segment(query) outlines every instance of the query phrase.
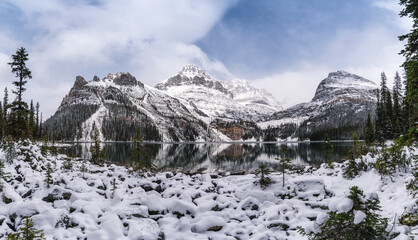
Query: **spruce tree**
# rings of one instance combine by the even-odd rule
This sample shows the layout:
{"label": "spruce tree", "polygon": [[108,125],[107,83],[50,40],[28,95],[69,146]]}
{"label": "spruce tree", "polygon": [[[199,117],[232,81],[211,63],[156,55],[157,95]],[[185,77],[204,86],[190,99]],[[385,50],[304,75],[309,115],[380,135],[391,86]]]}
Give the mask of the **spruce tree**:
{"label": "spruce tree", "polygon": [[[346,212],[340,212],[330,211],[328,214],[328,219],[324,222],[319,224],[321,231],[317,233],[314,232],[306,233],[304,229],[298,228],[302,235],[307,235],[310,240],[323,240],[327,239],[340,240],[354,239],[363,240],[388,239],[392,239],[395,237],[386,231],[388,224],[388,219],[382,217],[377,213],[381,211],[380,202],[377,196],[372,195],[371,197],[367,198],[357,186],[350,187],[350,194],[348,197],[353,203],[352,209]],[[364,215],[364,218],[360,222],[356,215]]]}
{"label": "spruce tree", "polygon": [[141,134],[140,128],[138,128],[135,135],[133,139],[133,149],[129,158],[132,167],[134,172],[139,172],[137,173],[142,174],[145,172],[150,171],[154,171],[156,167],[155,166],[152,162],[152,158],[148,152],[146,150],[145,146],[142,144],[143,140]]}
{"label": "spruce tree", "polygon": [[27,122],[28,114],[28,108],[27,103],[22,100],[22,95],[25,90],[24,85],[28,82],[24,79],[32,79],[31,72],[26,66],[26,63],[29,59],[25,48],[22,47],[15,52],[17,53],[12,55],[13,62],[8,63],[11,67],[12,71],[19,80],[12,83],[16,86],[16,91],[11,91],[17,96],[15,101],[12,104],[11,109],[12,111],[10,115],[11,133],[14,138],[19,139],[28,137],[28,120]]}
{"label": "spruce tree", "polygon": [[401,125],[402,121],[401,97],[402,95],[402,86],[401,79],[398,73],[399,72],[396,72],[394,80],[393,93],[393,129],[394,137],[396,138],[400,136],[403,132]]}
{"label": "spruce tree", "polygon": [[39,140],[41,136],[40,131],[39,133],[40,127],[39,111],[40,105],[39,107],[39,102],[37,102],[35,110],[36,111],[35,124],[35,131],[34,135],[36,140]]}
{"label": "spruce tree", "polygon": [[288,149],[285,145],[281,145],[280,152],[280,154],[284,157],[280,158],[274,158],[279,161],[281,165],[282,177],[282,185],[284,188],[285,182],[285,170],[288,165],[289,164],[291,160],[290,158],[286,158],[286,154]]}
{"label": "spruce tree", "polygon": [[332,156],[334,149],[333,144],[332,146],[331,140],[328,134],[326,132],[324,140],[325,141],[323,146],[322,149],[322,154],[324,158],[325,163],[329,164],[327,165],[331,167],[332,167]]}
{"label": "spruce tree", "polygon": [[414,141],[418,140],[418,70],[418,6],[416,0],[400,0],[400,4],[404,7],[400,13],[400,17],[407,17],[413,19],[413,24],[412,29],[410,32],[399,37],[400,41],[407,40],[405,47],[400,53],[405,57],[405,61],[402,66],[404,67],[406,75],[406,79],[405,90],[407,92],[406,99],[408,106],[409,104],[408,115],[409,121],[411,124],[411,128],[409,131],[408,138]]}
{"label": "spruce tree", "polygon": [[260,186],[264,188],[271,184],[272,181],[271,180],[269,176],[269,175],[271,172],[271,171],[265,164],[261,163],[260,162],[259,167],[255,172],[255,175],[260,178],[258,182],[259,182]]}
{"label": "spruce tree", "polygon": [[53,185],[53,182],[52,175],[51,175],[53,172],[52,166],[50,162],[48,162],[46,166],[47,167],[46,171],[46,175],[45,180],[44,180],[47,185],[47,188],[49,188],[52,183]]}
{"label": "spruce tree", "polygon": [[377,91],[377,102],[376,111],[375,130],[375,138],[379,144],[383,144],[384,142],[384,137],[383,133],[384,123],[383,119],[384,117],[384,110],[381,97],[379,91]]}
{"label": "spruce tree", "polygon": [[18,232],[11,234],[8,235],[6,239],[9,240],[42,240],[46,239],[42,230],[37,230],[39,229],[34,228],[34,224],[33,220],[28,217],[25,217],[20,227]]}
{"label": "spruce tree", "polygon": [[1,117],[3,122],[2,129],[3,136],[3,140],[5,139],[8,134],[7,132],[7,128],[8,120],[7,122],[8,114],[8,110],[9,106],[8,99],[8,93],[7,86],[4,90],[3,106],[2,117]]}
{"label": "spruce tree", "polygon": [[387,78],[384,72],[382,72],[381,75],[381,80],[380,87],[381,85],[380,94],[380,98],[381,124],[381,128],[384,140],[385,139],[391,139],[392,137],[392,105],[391,96],[389,91],[387,87]]}
{"label": "spruce tree", "polygon": [[92,145],[90,150],[91,154],[91,161],[96,164],[97,164],[101,163],[104,158],[105,158],[104,153],[101,148],[100,143],[100,138],[99,131],[96,126],[97,125],[93,124],[93,131],[92,135],[93,145]]}
{"label": "spruce tree", "polygon": [[4,134],[3,129],[4,131],[3,125],[4,127],[3,111],[2,103],[0,100],[0,142],[3,138]]}
{"label": "spruce tree", "polygon": [[366,144],[371,145],[374,141],[375,140],[373,124],[371,118],[370,113],[369,113],[367,118],[365,132],[365,140]]}
{"label": "spruce tree", "polygon": [[32,137],[34,138],[35,134],[35,111],[33,103],[33,100],[31,100],[30,104],[29,115],[29,119],[28,123],[29,131]]}

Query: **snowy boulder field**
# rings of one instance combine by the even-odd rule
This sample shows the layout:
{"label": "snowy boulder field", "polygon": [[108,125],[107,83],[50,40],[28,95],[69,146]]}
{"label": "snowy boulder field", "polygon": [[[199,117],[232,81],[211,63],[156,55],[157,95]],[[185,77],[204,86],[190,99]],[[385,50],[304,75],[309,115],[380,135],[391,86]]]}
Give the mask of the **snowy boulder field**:
{"label": "snowy boulder field", "polygon": [[[363,190],[366,196],[377,196],[380,200],[382,208],[381,215],[390,219],[390,225],[396,223],[393,230],[401,234],[395,239],[409,239],[409,236],[418,234],[418,230],[400,225],[397,220],[405,210],[416,207],[417,201],[406,189],[405,182],[412,177],[412,173],[398,173],[393,178],[383,179],[374,171],[365,172],[350,181],[342,177],[341,165],[336,164],[333,170],[324,166],[318,169],[307,167],[303,173],[287,173],[284,187],[282,187],[282,174],[274,173],[270,176],[275,183],[263,189],[255,183],[258,179],[252,174],[237,176],[224,176],[205,174],[186,175],[181,173],[174,174],[169,172],[159,173],[145,178],[129,173],[127,167],[112,165],[98,166],[74,160],[69,170],[67,157],[63,155],[42,157],[39,147],[30,144],[24,150],[30,153],[30,161],[25,161],[19,152],[22,148],[17,150],[15,159],[11,163],[5,162],[5,170],[9,175],[6,182],[2,180],[3,189],[0,200],[0,238],[3,239],[9,233],[16,231],[24,217],[29,216],[34,221],[36,229],[42,229],[47,239],[88,239],[115,240],[130,239],[134,240],[175,239],[308,239],[298,233],[297,227],[301,226],[308,231],[318,231],[316,224],[325,221],[329,210],[342,212],[350,210],[353,204],[348,197],[349,187],[356,185]],[[49,188],[45,182],[47,163],[52,165],[52,183]],[[363,212],[357,211],[355,218],[355,222],[361,222],[365,217]],[[5,160],[5,153],[0,152],[0,159]],[[370,156],[366,156],[369,162],[373,160]]]}

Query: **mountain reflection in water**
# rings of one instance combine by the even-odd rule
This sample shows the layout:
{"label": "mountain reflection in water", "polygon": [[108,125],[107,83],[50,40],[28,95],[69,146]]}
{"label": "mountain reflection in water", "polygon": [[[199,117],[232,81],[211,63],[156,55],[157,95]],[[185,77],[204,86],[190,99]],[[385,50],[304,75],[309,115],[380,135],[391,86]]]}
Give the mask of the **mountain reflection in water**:
{"label": "mountain reflection in water", "polygon": [[[291,164],[299,166],[310,165],[317,166],[324,162],[323,143],[319,142],[300,142],[296,143],[143,143],[143,147],[146,151],[154,160],[154,164],[161,170],[174,171],[197,172],[203,171],[210,172],[251,172],[258,167],[259,163],[263,163],[277,170],[279,167],[278,161],[274,159],[286,157],[291,159]],[[103,143],[102,147],[108,160],[117,164],[129,164],[129,157],[132,150],[132,143]],[[60,147],[60,152],[84,159],[89,159],[91,155],[89,151],[91,144],[87,143],[76,143]],[[333,142],[334,149],[331,161],[340,162],[347,159],[348,152],[353,146],[353,142]],[[285,156],[280,153],[281,145],[286,145],[288,150]]]}

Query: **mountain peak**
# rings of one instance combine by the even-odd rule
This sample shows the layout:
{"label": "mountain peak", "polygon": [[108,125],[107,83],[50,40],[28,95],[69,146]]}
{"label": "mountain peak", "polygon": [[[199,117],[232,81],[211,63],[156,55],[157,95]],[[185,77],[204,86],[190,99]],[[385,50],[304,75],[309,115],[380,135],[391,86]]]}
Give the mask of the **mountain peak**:
{"label": "mountain peak", "polygon": [[193,65],[186,65],[178,74],[189,78],[193,78],[197,76],[198,77],[202,77],[206,79],[211,79],[211,77],[207,74],[205,70],[202,69],[197,66]]}
{"label": "mountain peak", "polygon": [[355,96],[362,92],[373,92],[378,86],[372,81],[366,79],[357,75],[343,71],[337,71],[335,72],[328,73],[328,77],[321,81],[321,83],[319,84],[314,97],[313,100],[317,100],[321,99],[325,96],[329,96],[331,92],[333,95],[342,94],[346,94],[347,96],[351,95]]}

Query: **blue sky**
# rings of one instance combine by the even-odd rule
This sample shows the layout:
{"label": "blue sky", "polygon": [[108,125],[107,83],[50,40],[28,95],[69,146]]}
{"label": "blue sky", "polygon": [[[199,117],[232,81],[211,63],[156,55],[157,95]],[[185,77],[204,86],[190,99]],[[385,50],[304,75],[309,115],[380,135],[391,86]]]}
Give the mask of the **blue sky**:
{"label": "blue sky", "polygon": [[409,19],[400,19],[398,15],[400,8],[396,0],[300,0],[296,1],[282,0],[158,0],[148,1],[126,0],[76,0],[72,1],[58,0],[0,0],[0,88],[7,86],[14,80],[7,63],[16,49],[21,46],[25,47],[31,56],[28,65],[33,73],[33,79],[29,81],[26,97],[39,101],[46,116],[52,115],[72,85],[76,75],[83,75],[88,81],[96,75],[102,78],[109,73],[130,72],[143,82],[152,86],[175,74],[186,64],[197,64],[219,79],[242,78],[251,81],[255,86],[267,89],[286,107],[311,99],[319,82],[332,71],[345,70],[378,82],[381,71],[385,71],[391,80],[403,59],[397,54],[402,48],[402,43],[397,40],[397,36],[408,31],[412,25]]}
{"label": "blue sky", "polygon": [[[308,60],[317,59],[340,29],[362,29],[365,25],[382,22],[386,22],[387,9],[373,7],[373,1],[365,0],[354,0],[350,1],[338,0],[300,0],[296,1],[280,0],[267,0],[263,1],[243,0],[229,10],[224,16],[205,37],[198,41],[197,45],[210,57],[218,59],[226,65],[228,69],[243,77],[252,78],[270,74],[283,70],[303,59]],[[386,27],[396,35],[402,33],[395,26],[385,23]]]}

